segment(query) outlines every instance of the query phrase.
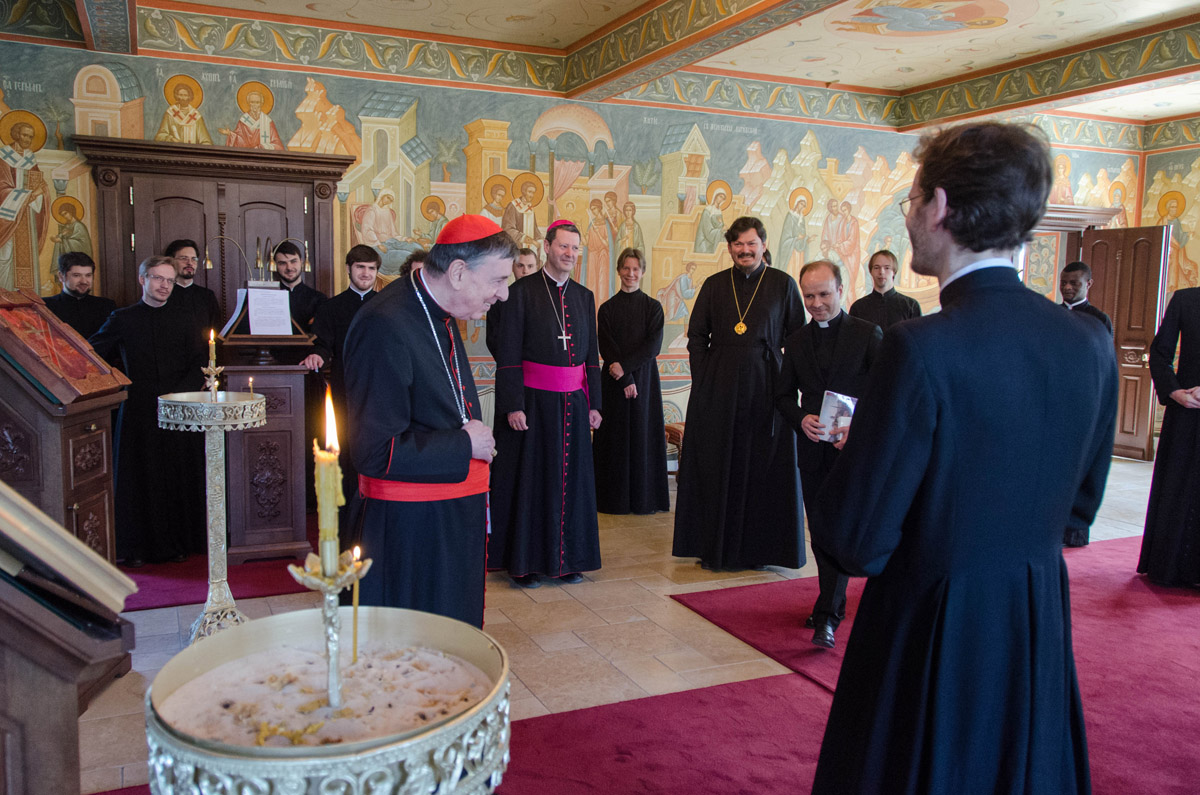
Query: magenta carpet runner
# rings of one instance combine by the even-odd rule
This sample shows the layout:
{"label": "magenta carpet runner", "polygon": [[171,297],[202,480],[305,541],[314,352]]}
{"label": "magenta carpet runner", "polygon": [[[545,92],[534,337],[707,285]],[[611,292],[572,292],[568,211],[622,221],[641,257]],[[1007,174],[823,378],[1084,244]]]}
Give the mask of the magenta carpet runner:
{"label": "magenta carpet runner", "polygon": [[[1086,548],[1065,550],[1070,575],[1074,647],[1087,725],[1094,793],[1102,795],[1146,792],[1195,795],[1200,767],[1200,696],[1194,683],[1200,678],[1200,591],[1159,588],[1134,573],[1141,539],[1136,537],[1094,543]],[[818,593],[816,577],[798,580],[678,595],[673,598],[784,665],[832,692],[865,580],[852,580],[848,593],[847,619],[838,630],[838,648],[831,653],[810,645],[811,631],[801,627]]]}

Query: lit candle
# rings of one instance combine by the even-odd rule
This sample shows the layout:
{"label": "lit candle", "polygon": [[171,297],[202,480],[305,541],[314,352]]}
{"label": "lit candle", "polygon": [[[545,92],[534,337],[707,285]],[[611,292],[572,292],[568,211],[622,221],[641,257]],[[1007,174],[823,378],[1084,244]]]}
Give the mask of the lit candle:
{"label": "lit candle", "polygon": [[309,257],[308,246],[307,239],[304,242],[304,249],[305,253],[304,262],[304,268],[305,272],[311,272],[311,267]]}
{"label": "lit candle", "polygon": [[215,335],[214,330],[210,328],[210,337],[208,345],[209,351],[209,367],[214,369],[216,356]]}
{"label": "lit candle", "polygon": [[251,393],[253,393],[253,382],[254,380],[251,376],[248,380],[248,384],[247,391]]}
{"label": "lit candle", "polygon": [[338,463],[339,447],[330,391],[327,386],[326,395],[326,450],[319,449],[316,438],[313,442],[315,465],[315,485],[318,507],[319,549],[323,576],[332,577],[337,574],[338,542],[338,507],[345,504],[342,488],[342,473]]}
{"label": "lit candle", "polygon": [[[352,615],[353,629],[353,640],[352,663],[357,663],[358,631],[359,582],[357,578],[353,581],[352,592],[352,603],[353,611]],[[360,565],[360,546],[355,546],[353,550],[354,566],[356,576]]]}

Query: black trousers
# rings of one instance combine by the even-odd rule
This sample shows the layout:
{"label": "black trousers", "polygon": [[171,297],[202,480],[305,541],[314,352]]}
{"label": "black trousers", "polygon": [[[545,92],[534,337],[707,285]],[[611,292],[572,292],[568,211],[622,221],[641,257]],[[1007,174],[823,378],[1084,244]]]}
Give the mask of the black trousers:
{"label": "black trousers", "polygon": [[[818,570],[819,594],[811,613],[815,624],[829,623],[834,630],[845,616],[846,604],[846,590],[849,578],[824,551],[814,545],[813,551]],[[803,498],[807,514],[811,513],[810,507],[815,504],[816,495],[833,465],[839,452],[830,443],[821,442],[822,458],[819,468],[811,470],[801,469],[800,476]]]}

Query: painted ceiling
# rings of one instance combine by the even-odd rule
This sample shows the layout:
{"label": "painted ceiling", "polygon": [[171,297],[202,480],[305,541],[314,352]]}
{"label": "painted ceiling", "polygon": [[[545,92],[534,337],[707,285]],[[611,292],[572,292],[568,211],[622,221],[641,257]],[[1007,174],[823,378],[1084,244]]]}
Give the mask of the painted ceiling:
{"label": "painted ceiling", "polygon": [[1141,124],[1200,115],[1200,0],[648,0],[527,0],[519,4],[495,0],[269,0],[79,0],[75,3],[16,3],[0,33],[25,38],[73,41],[92,50],[258,63],[273,68],[321,68],[406,79],[456,83],[598,101],[613,98],[732,113],[745,112],[910,129],[970,116],[1043,113],[1092,115]]}

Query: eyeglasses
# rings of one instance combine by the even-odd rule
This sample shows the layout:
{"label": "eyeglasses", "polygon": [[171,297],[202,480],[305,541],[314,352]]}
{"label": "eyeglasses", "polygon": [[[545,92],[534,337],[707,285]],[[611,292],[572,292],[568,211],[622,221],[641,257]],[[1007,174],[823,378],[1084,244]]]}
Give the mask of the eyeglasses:
{"label": "eyeglasses", "polygon": [[175,277],[170,277],[153,274],[150,274],[146,276],[148,280],[162,284],[174,284],[175,280]]}
{"label": "eyeglasses", "polygon": [[[909,196],[902,199],[897,203],[900,211],[903,216],[907,217],[911,211],[913,200],[914,202],[914,197]],[[919,195],[923,202],[928,199],[928,193],[923,193]]]}

